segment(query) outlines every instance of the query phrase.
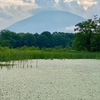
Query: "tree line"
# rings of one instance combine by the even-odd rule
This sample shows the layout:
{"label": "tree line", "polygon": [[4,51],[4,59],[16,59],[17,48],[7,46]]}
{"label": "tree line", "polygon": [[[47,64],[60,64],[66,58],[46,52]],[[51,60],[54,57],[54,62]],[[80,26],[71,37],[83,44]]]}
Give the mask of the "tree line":
{"label": "tree line", "polygon": [[49,31],[45,31],[40,34],[36,33],[35,34],[29,33],[19,33],[13,32],[9,30],[2,30],[0,33],[0,46],[6,47],[4,46],[6,46],[10,48],[16,48],[26,46],[30,47],[33,46],[41,48],[39,49],[43,48],[47,48],[62,47],[60,48],[72,47],[74,36],[74,34],[70,33],[59,32],[55,32],[51,34]]}

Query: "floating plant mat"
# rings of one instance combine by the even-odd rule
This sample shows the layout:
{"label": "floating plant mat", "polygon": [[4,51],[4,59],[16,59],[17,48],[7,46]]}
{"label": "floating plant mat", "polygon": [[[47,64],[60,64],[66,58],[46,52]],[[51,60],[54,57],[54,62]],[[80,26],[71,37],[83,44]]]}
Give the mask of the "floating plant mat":
{"label": "floating plant mat", "polygon": [[51,60],[44,60],[38,59],[40,60],[33,60],[15,61],[14,63],[14,67],[9,70],[5,67],[1,69],[0,70],[0,99],[3,100],[99,100],[100,98],[100,60],[88,59],[78,59],[70,60],[72,59],[58,60],[57,59]]}

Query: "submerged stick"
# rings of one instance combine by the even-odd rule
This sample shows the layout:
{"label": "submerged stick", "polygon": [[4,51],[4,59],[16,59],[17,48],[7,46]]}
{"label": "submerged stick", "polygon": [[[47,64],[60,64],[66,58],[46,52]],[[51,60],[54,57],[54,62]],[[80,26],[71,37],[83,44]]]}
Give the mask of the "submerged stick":
{"label": "submerged stick", "polygon": [[38,60],[36,60],[36,69],[38,66]]}

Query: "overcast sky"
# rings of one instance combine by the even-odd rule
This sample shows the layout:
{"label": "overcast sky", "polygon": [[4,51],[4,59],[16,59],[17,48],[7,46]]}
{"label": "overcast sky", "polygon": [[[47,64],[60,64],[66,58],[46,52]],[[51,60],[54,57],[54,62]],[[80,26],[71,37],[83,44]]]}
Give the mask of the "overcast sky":
{"label": "overcast sky", "polygon": [[3,29],[20,20],[28,17],[33,15],[38,12],[44,10],[57,10],[68,11],[75,14],[79,15],[87,19],[89,18],[93,18],[93,15],[97,15],[100,16],[100,0],[0,0],[0,29]]}

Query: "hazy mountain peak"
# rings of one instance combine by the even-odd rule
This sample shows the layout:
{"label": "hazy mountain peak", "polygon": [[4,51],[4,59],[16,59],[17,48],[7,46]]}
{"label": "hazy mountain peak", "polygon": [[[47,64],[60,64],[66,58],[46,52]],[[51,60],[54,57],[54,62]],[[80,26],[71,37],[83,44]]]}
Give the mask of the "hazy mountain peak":
{"label": "hazy mountain peak", "polygon": [[68,32],[67,27],[71,27],[80,22],[84,20],[85,20],[85,19],[79,16],[68,12],[60,11],[43,11],[35,15],[20,21],[12,25],[7,28],[8,29],[12,31],[19,32],[25,32],[36,33],[36,32],[40,33],[44,31],[51,31],[49,32],[59,31]]}

